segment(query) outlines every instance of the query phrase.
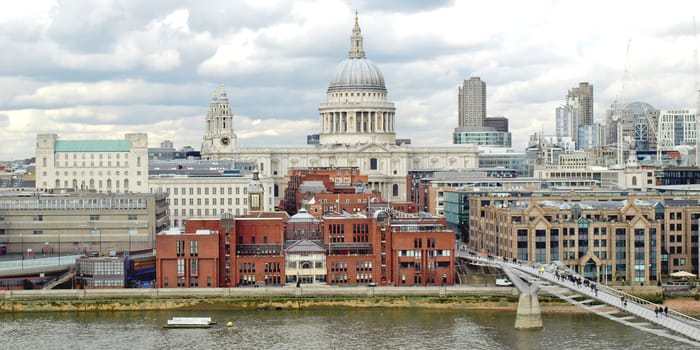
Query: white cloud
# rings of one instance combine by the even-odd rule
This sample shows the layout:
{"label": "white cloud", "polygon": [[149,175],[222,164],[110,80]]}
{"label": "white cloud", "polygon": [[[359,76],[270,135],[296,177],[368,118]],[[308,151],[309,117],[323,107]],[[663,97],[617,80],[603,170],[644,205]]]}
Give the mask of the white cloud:
{"label": "white cloud", "polygon": [[[0,135],[5,142],[0,158],[32,156],[35,133],[57,133],[62,137],[123,137],[124,132],[148,132],[153,146],[167,138],[179,145],[200,146],[210,91],[225,82],[234,112],[239,145],[304,144],[306,135],[318,132],[318,109],[336,64],[346,57],[355,9],[359,10],[367,55],[383,71],[390,97],[397,107],[397,138],[412,138],[416,144],[449,143],[457,118],[457,85],[471,76],[480,76],[487,85],[487,115],[509,117],[515,147],[524,147],[531,132],[554,132],[554,109],[562,103],[567,90],[584,80],[594,85],[595,113],[599,119],[616,98],[626,102],[641,100],[659,108],[694,108],[697,103],[694,51],[699,41],[693,34],[692,18],[697,7],[694,1],[680,1],[665,7],[651,1],[624,2],[590,1],[584,6],[564,1],[530,2],[401,1],[387,2],[330,0],[181,2],[103,1],[80,0],[75,2],[35,1],[0,4],[0,116]],[[626,78],[622,90],[626,44],[631,39]]]}

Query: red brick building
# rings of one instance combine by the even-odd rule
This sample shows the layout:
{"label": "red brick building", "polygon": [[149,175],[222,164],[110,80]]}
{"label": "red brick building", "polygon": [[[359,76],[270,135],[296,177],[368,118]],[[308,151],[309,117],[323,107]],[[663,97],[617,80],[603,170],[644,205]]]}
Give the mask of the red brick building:
{"label": "red brick building", "polygon": [[363,215],[329,215],[324,217],[322,223],[324,238],[327,248],[327,284],[356,284],[379,283],[382,279],[381,243],[377,221],[372,217],[367,217]]}
{"label": "red brick building", "polygon": [[454,271],[455,232],[445,229],[445,217],[417,217],[402,217],[392,219],[390,224],[391,234],[391,281],[395,286],[408,285],[454,285]]}
{"label": "red brick building", "polygon": [[289,170],[287,176],[287,186],[285,190],[284,210],[291,215],[294,215],[301,206],[304,199],[310,199],[309,193],[353,194],[358,192],[358,187],[364,187],[368,182],[368,177],[365,175],[361,175],[358,167],[311,167],[307,168],[294,168]]}
{"label": "red brick building", "polygon": [[156,265],[157,287],[218,287],[220,279],[219,273],[220,269],[220,252],[219,231],[208,229],[199,229],[193,232],[187,232],[187,227],[185,232],[173,230],[159,234],[156,238]]}
{"label": "red brick building", "polygon": [[285,262],[283,253],[284,243],[284,233],[285,223],[289,217],[285,212],[274,212],[270,213],[263,213],[236,218],[233,236],[235,240],[234,280],[237,286],[256,285],[281,285],[285,283],[284,272]]}

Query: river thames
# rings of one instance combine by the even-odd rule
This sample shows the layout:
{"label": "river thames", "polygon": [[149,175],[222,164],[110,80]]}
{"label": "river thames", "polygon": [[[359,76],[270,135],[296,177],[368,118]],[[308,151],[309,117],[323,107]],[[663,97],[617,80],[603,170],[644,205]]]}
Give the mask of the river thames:
{"label": "river thames", "polygon": [[[2,338],[2,349],[271,349],[552,349],[560,350],[575,349],[693,349],[690,346],[630,328],[591,314],[548,313],[542,315],[544,328],[540,330],[521,331],[514,329],[515,311],[450,310],[407,308],[328,308],[296,310],[233,310],[93,312],[10,313],[0,314],[0,334]],[[211,317],[219,323],[208,329],[163,329],[168,319],[174,316],[192,316]],[[231,330],[224,325],[230,320],[236,326]]]}

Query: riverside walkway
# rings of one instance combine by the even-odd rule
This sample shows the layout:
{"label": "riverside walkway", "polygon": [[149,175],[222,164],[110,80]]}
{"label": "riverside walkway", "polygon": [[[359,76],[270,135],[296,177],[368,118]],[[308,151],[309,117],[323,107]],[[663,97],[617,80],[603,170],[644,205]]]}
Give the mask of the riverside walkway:
{"label": "riverside walkway", "polygon": [[0,277],[24,276],[34,274],[65,271],[75,266],[76,259],[83,255],[62,255],[64,256],[42,257],[34,257],[30,258],[26,257],[22,257],[15,259],[0,260]]}
{"label": "riverside walkway", "polygon": [[[484,257],[478,254],[461,251],[457,251],[457,256],[474,262],[478,264],[500,267],[510,276],[515,275],[523,281],[538,288],[543,292],[553,295],[574,305],[621,324],[695,346],[700,346],[700,320],[669,309],[667,314],[654,312],[661,306],[612,288],[595,284],[595,288],[581,284],[572,281],[577,278],[583,281],[583,277],[568,269],[565,265],[556,263],[544,264],[532,264],[528,262],[514,263],[500,259]],[[567,276],[575,278],[570,280]]]}

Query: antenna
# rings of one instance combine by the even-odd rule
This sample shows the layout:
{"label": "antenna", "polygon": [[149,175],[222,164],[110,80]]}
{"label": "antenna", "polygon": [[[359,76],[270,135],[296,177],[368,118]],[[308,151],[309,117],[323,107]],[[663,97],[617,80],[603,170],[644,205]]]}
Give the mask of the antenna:
{"label": "antenna", "polygon": [[695,86],[695,90],[697,94],[696,111],[695,115],[696,121],[696,132],[695,165],[700,167],[700,133],[700,122],[699,118],[700,108],[700,83],[698,75],[698,59],[697,38],[696,21],[693,15],[693,26],[694,34],[693,38],[694,42],[694,68]]}

